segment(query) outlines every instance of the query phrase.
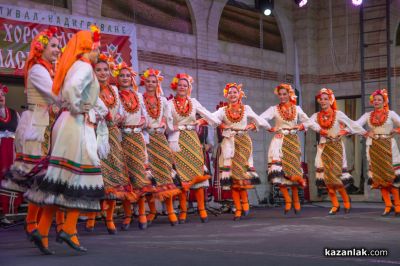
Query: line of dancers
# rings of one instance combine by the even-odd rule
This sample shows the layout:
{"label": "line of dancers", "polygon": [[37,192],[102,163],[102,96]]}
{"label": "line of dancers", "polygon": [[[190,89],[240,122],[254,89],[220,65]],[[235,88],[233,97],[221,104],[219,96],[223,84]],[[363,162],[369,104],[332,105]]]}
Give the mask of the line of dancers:
{"label": "line of dancers", "polygon": [[[79,243],[76,225],[80,214],[85,213],[88,217],[85,229],[90,232],[95,229],[95,219],[99,211],[105,212],[107,229],[110,234],[116,234],[117,230],[113,219],[116,200],[121,200],[125,216],[120,230],[127,231],[131,223],[133,202],[138,205],[138,227],[145,230],[156,217],[156,201],[164,201],[171,226],[187,222],[187,191],[194,190],[201,222],[206,223],[208,219],[204,201],[204,187],[208,186],[210,175],[204,164],[203,149],[196,131],[198,126],[218,127],[223,131],[218,166],[221,186],[231,190],[235,208],[234,221],[249,214],[248,190],[261,183],[253,163],[253,147],[249,131],[264,129],[274,134],[267,155],[268,181],[280,188],[285,201],[284,213],[292,209],[298,214],[301,210],[298,191],[306,186],[301,166],[301,150],[298,132],[310,129],[320,134],[315,161],[317,186],[327,188],[332,204],[329,214],[334,215],[340,210],[337,192],[342,196],[345,214],[350,211],[351,205],[345,187],[353,181],[348,169],[342,136],[356,134],[366,137],[369,183],[372,188],[380,189],[385,203],[384,216],[391,212],[393,196],[396,217],[400,215],[399,185],[400,155],[393,135],[400,132],[400,117],[389,109],[387,92],[383,89],[373,93],[370,99],[375,110],[364,114],[358,121],[353,121],[337,108],[333,90],[322,88],[316,96],[322,110],[309,118],[297,104],[294,89],[288,84],[281,84],[273,90],[280,102],[258,115],[242,101],[245,95],[241,84],[228,83],[222,91],[227,103],[215,112],[210,112],[191,96],[193,78],[185,73],[178,73],[169,85],[176,94],[170,101],[164,97],[161,85],[163,78],[159,70],[149,68],[140,75],[140,84],[145,92],[141,94],[135,81],[137,74],[127,63],[115,64],[112,58],[100,53],[100,30],[93,25],[90,30],[77,32],[69,41],[61,55],[55,29],[51,28],[39,33],[33,40],[25,68],[25,81],[28,109],[22,115],[16,129],[14,122],[15,138],[16,159],[2,185],[6,189],[23,192],[29,203],[25,226],[27,236],[43,254],[55,254],[49,247],[48,235],[54,216],[56,220],[57,241],[83,253],[88,250]],[[179,215],[175,213],[173,202],[175,198],[179,199]],[[117,80],[116,85],[110,85],[111,74]],[[7,131],[7,118],[0,129]],[[5,91],[0,89],[0,96],[4,97]],[[368,131],[362,127],[368,123]],[[146,203],[150,212],[146,215]],[[274,126],[269,125],[274,119]]]}

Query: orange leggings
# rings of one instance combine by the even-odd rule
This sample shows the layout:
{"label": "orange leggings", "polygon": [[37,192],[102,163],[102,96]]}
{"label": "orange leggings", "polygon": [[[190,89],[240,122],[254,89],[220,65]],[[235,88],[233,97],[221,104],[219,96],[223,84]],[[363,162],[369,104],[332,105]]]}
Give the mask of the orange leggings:
{"label": "orange leggings", "polygon": [[331,188],[328,187],[328,194],[332,203],[332,209],[333,207],[335,211],[336,210],[338,209],[340,205],[338,200],[337,197],[336,191],[338,191],[342,198],[344,207],[346,209],[350,209],[351,206],[350,199],[347,193],[345,188],[343,187],[337,189]]}
{"label": "orange leggings", "polygon": [[232,196],[236,210],[235,213],[235,217],[240,217],[242,213],[242,211],[248,211],[249,209],[248,196],[247,191],[246,189],[242,189],[232,188]]}
{"label": "orange leggings", "polygon": [[291,209],[292,203],[292,199],[293,197],[293,201],[295,210],[299,211],[301,208],[298,192],[298,187],[296,186],[291,186],[292,192],[292,197],[290,197],[287,186],[279,186],[280,190],[284,198],[285,202],[285,210],[288,211]]}
{"label": "orange leggings", "polygon": [[400,213],[400,205],[399,190],[397,187],[391,186],[392,187],[385,188],[381,188],[381,191],[382,197],[385,203],[385,211],[388,212],[389,212],[393,205],[390,196],[391,193],[393,197],[393,202],[395,207],[395,211],[396,213]]}
{"label": "orange leggings", "polygon": [[[48,236],[49,232],[53,219],[54,215],[58,208],[52,205],[44,206],[40,221],[38,226],[38,230],[40,234],[43,238],[43,245],[48,248]],[[80,211],[75,209],[71,209],[67,210],[65,222],[62,227],[61,230],[68,234],[77,234],[76,226],[78,219]],[[78,239],[76,235],[75,235],[70,238],[75,244],[80,245]]]}

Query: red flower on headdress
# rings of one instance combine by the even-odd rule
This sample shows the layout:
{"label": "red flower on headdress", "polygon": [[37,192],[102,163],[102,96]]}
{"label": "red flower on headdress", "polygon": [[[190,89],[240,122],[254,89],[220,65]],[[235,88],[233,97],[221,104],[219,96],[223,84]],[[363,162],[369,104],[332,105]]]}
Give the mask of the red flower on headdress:
{"label": "red flower on headdress", "polygon": [[4,94],[7,94],[9,90],[8,87],[0,83],[0,90],[3,91]]}
{"label": "red flower on headdress", "polygon": [[145,80],[150,76],[155,76],[158,82],[157,89],[157,95],[159,96],[163,95],[163,91],[161,85],[162,80],[163,82],[163,76],[161,76],[161,71],[152,68],[148,68],[147,70],[143,72],[140,76],[140,86],[144,86],[145,84]]}
{"label": "red flower on headdress", "polygon": [[177,85],[179,81],[179,80],[183,79],[187,80],[189,84],[188,84],[190,88],[193,82],[193,78],[189,75],[185,73],[178,73],[173,79],[170,85],[170,87],[172,90],[176,90],[177,89]]}

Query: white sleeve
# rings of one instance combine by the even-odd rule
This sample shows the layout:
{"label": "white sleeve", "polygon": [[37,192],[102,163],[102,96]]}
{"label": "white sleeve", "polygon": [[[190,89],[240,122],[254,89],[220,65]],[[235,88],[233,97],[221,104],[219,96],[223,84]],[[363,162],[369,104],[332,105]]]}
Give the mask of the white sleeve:
{"label": "white sleeve", "polygon": [[[148,118],[146,106],[145,107],[143,95],[141,93],[137,93],[139,100],[139,102],[141,110],[142,117],[144,118],[144,125],[147,125]],[[121,109],[123,109],[122,104],[121,105]]]}
{"label": "white sleeve", "polygon": [[272,106],[270,107],[260,115],[261,118],[267,121],[269,121],[273,119],[274,119],[275,115],[275,106]]}
{"label": "white sleeve", "polygon": [[363,114],[357,121],[354,121],[362,127],[366,124],[369,116],[369,113],[367,113]]}
{"label": "white sleeve", "polygon": [[57,103],[59,100],[58,96],[54,95],[52,91],[53,81],[51,78],[50,74],[47,70],[46,68],[41,65],[37,64],[36,64],[30,69],[28,77],[32,85],[42,94],[49,100],[53,103]]}
{"label": "white sleeve", "polygon": [[345,129],[348,130],[349,130],[351,134],[357,134],[362,135],[366,133],[365,129],[357,123],[346,116],[343,112],[337,110],[338,120],[339,121],[345,124],[347,128]]}
{"label": "white sleeve", "polygon": [[247,105],[245,106],[248,117],[250,118],[255,122],[257,127],[263,127],[267,129],[270,129],[271,127],[267,120],[264,119],[259,116],[254,112],[250,106]]}
{"label": "white sleeve", "polygon": [[191,97],[192,103],[196,109],[196,113],[200,114],[200,116],[206,120],[210,125],[214,127],[220,124],[220,120],[212,113],[210,112],[197,101],[196,99],[192,98]]}
{"label": "white sleeve", "polygon": [[219,121],[219,124],[223,122],[225,113],[224,107],[220,107],[218,110],[212,113]]}
{"label": "white sleeve", "polygon": [[[317,120],[318,113],[314,113],[310,118],[311,121],[318,125]],[[311,129],[318,133],[321,129],[319,126],[319,129],[314,126],[312,126]]]}
{"label": "white sleeve", "polygon": [[396,127],[400,127],[400,119],[399,115],[395,112],[393,111],[389,111],[390,115],[391,113],[391,118],[395,126]]}
{"label": "white sleeve", "polygon": [[[63,85],[62,94],[63,98],[69,105],[71,113],[76,114],[83,112],[82,92],[93,80],[93,72],[92,67],[88,64],[82,64],[81,67],[74,69],[74,64],[68,72]],[[79,62],[75,62],[75,64]]]}
{"label": "white sleeve", "polygon": [[172,102],[170,99],[169,102],[166,98],[162,97],[161,100],[163,102],[164,106],[164,110],[163,117],[166,119],[167,129],[172,132],[173,130],[174,132],[174,123],[172,113],[172,109],[173,107]]}
{"label": "white sleeve", "polygon": [[302,109],[300,106],[297,106],[298,115],[300,122],[304,125],[305,129],[311,128],[312,129],[317,132],[319,132],[321,128],[320,127],[317,123],[310,119],[307,115]]}
{"label": "white sleeve", "polygon": [[96,113],[102,118],[103,118],[107,115],[109,111],[105,104],[104,103],[101,99],[102,98],[98,98],[96,102],[94,107],[93,107]]}

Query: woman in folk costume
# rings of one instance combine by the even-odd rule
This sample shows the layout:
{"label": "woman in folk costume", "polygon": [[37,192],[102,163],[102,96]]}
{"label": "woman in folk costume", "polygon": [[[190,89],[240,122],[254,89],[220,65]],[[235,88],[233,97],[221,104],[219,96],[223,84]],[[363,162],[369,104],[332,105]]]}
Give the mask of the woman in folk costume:
{"label": "woman in folk costume", "polygon": [[[14,110],[7,107],[6,102],[6,95],[8,92],[8,88],[4,85],[0,83],[0,159],[0,182],[4,179],[5,175],[9,170],[14,161],[15,157],[15,152],[14,143],[15,133],[20,117],[18,113]],[[22,195],[12,192],[5,190],[0,189],[0,203],[3,211],[2,215],[0,212],[0,224],[9,225],[13,223],[4,215],[11,213],[14,213],[18,208],[22,201]]]}
{"label": "woman in folk costume", "polygon": [[[100,84],[100,100],[104,103],[108,110],[108,112],[104,119],[109,132],[108,137],[109,151],[107,156],[101,160],[101,170],[104,183],[105,197],[102,206],[106,213],[106,226],[109,234],[115,234],[116,230],[113,218],[114,211],[116,204],[116,199],[121,200],[125,209],[130,209],[125,213],[129,220],[124,222],[123,228],[125,228],[126,224],[130,225],[130,218],[132,214],[130,211],[131,203],[137,199],[137,194],[133,191],[131,183],[126,171],[125,160],[121,143],[121,133],[118,125],[122,120],[123,115],[121,109],[121,101],[118,92],[118,88],[109,84],[110,74],[111,74],[110,67],[114,69],[114,64],[112,59],[103,54],[100,54],[98,61],[94,68],[98,80]],[[93,231],[95,222],[96,213],[93,212],[88,215],[88,219],[86,226],[86,231]]]}
{"label": "woman in folk costume", "polygon": [[96,113],[93,109],[99,97],[100,87],[93,69],[92,64],[96,63],[99,55],[100,35],[98,27],[92,26],[90,31],[80,31],[71,37],[61,58],[54,80],[52,90],[55,95],[60,95],[63,103],[62,112],[54,125],[52,133],[52,145],[47,172],[43,179],[38,181],[39,185],[35,191],[32,189],[27,192],[27,198],[35,203],[44,205],[42,214],[37,230],[32,232],[32,238],[37,247],[45,254],[54,254],[48,248],[48,234],[54,213],[57,207],[65,208],[67,213],[65,222],[61,230],[57,235],[57,242],[65,242],[73,249],[83,252],[87,251],[78,241],[76,226],[80,211],[100,211],[100,199],[104,199],[104,185],[101,173],[100,162],[97,152],[97,142],[94,127],[96,120]]}
{"label": "woman in folk costume", "polygon": [[146,119],[144,135],[148,140],[147,149],[149,164],[156,186],[154,193],[146,197],[149,205],[150,212],[146,219],[150,225],[157,215],[155,204],[155,198],[165,202],[169,219],[171,225],[175,225],[177,221],[173,206],[173,196],[177,195],[181,192],[174,182],[175,172],[173,168],[173,156],[167,139],[165,135],[168,120],[170,120],[171,111],[168,107],[166,98],[162,97],[162,93],[161,83],[163,79],[159,70],[148,68],[141,76],[140,86],[145,86],[145,92],[143,96],[145,108]]}
{"label": "woman in folk costume", "polygon": [[[25,91],[27,96],[28,110],[23,113],[17,128],[15,141],[16,151],[16,160],[11,167],[11,171],[9,177],[2,182],[2,186],[7,189],[25,193],[31,186],[33,182],[32,175],[29,174],[34,167],[48,155],[48,149],[50,138],[50,129],[55,120],[56,112],[55,104],[59,104],[59,98],[52,93],[53,80],[55,71],[54,67],[60,53],[59,45],[59,41],[55,35],[57,28],[52,27],[41,32],[35,36],[31,43],[29,55],[24,67]],[[29,239],[31,234],[37,227],[39,206],[31,202],[28,206],[25,229]],[[57,231],[61,228],[64,216],[63,212],[57,211]]]}
{"label": "woman in folk costume", "polygon": [[368,124],[369,130],[366,136],[366,152],[368,163],[368,183],[372,189],[380,189],[385,205],[385,209],[381,216],[386,216],[390,214],[393,206],[390,195],[392,195],[395,209],[395,215],[400,217],[400,201],[399,197],[400,177],[400,153],[396,141],[393,136],[394,133],[399,133],[400,121],[400,117],[393,111],[389,110],[389,104],[388,95],[386,89],[381,89],[374,92],[370,97],[370,103],[375,107],[373,111],[366,113],[356,122],[362,126]]}
{"label": "woman in folk costume", "polygon": [[285,201],[285,208],[284,213],[289,212],[292,207],[292,199],[289,194],[288,187],[291,187],[295,214],[299,213],[301,209],[298,191],[299,187],[304,188],[306,184],[303,178],[303,172],[301,166],[301,150],[299,138],[296,132],[304,130],[312,126],[315,130],[319,131],[318,125],[311,121],[307,115],[303,111],[300,106],[296,106],[296,99],[295,92],[289,84],[281,84],[275,88],[274,93],[280,98],[280,104],[269,108],[260,116],[268,121],[275,118],[275,125],[270,131],[275,133],[269,147],[268,156],[268,179],[273,184],[279,186]]}
{"label": "woman in folk costume", "polygon": [[315,161],[316,173],[316,185],[320,188],[327,188],[329,197],[332,203],[332,207],[329,214],[334,215],[339,211],[340,207],[336,194],[337,190],[342,196],[345,213],[349,213],[351,206],[350,199],[346,191],[346,187],[353,183],[353,179],[347,169],[347,162],[345,148],[342,137],[348,134],[358,134],[362,135],[367,132],[355,122],[350,119],[342,112],[337,109],[335,97],[333,91],[329,89],[322,88],[316,97],[321,108],[321,111],[312,115],[310,119],[320,126],[319,134],[322,136],[317,147],[317,152]]}
{"label": "woman in folk costume", "polygon": [[179,180],[182,191],[180,195],[180,211],[179,219],[180,223],[186,222],[187,202],[186,195],[189,188],[194,189],[198,206],[199,215],[203,223],[208,221],[207,213],[205,209],[204,194],[204,187],[208,187],[210,175],[205,173],[204,160],[202,146],[196,131],[196,126],[200,125],[201,121],[196,119],[196,114],[199,114],[205,122],[215,126],[219,124],[219,120],[211,113],[202,106],[195,98],[191,98],[192,85],[193,81],[192,77],[184,73],[182,73],[175,76],[171,84],[171,89],[176,91],[176,96],[168,102],[171,114],[169,126],[171,126],[169,136],[170,147],[174,153],[175,166],[180,180]]}
{"label": "woman in folk costume", "polygon": [[[220,125],[219,127],[216,128],[215,139],[216,144],[214,148],[213,157],[214,174],[213,183],[213,191],[214,201],[224,204],[228,201],[232,202],[232,197],[231,188],[228,186],[223,187],[221,184],[221,173],[220,168],[219,161],[221,154],[221,144],[224,138],[222,135],[223,131]],[[221,101],[216,107],[216,111],[220,108],[228,105],[228,103]]]}
{"label": "woman in folk costume", "polygon": [[[121,121],[122,137],[122,148],[127,171],[126,175],[130,180],[134,191],[138,198],[139,220],[138,227],[143,230],[147,227],[147,220],[145,210],[145,195],[155,191],[148,170],[146,145],[142,130],[145,124],[144,104],[142,94],[138,93],[138,87],[135,82],[136,72],[124,62],[117,66],[113,73],[118,79],[118,86],[121,103],[121,111],[122,117]],[[127,230],[131,224],[132,210],[131,203],[125,201],[123,205],[125,212],[125,218],[121,230]]]}
{"label": "woman in folk costume", "polygon": [[224,96],[228,101],[228,105],[220,108],[213,114],[222,122],[221,126],[223,139],[221,143],[221,153],[219,161],[219,168],[221,172],[220,177],[221,186],[227,187],[231,187],[233,201],[236,209],[234,219],[235,221],[240,220],[242,215],[247,216],[249,213],[249,206],[247,190],[253,188],[255,185],[260,183],[260,179],[255,171],[253,163],[253,148],[251,139],[247,131],[254,130],[260,126],[269,129],[270,125],[265,120],[260,118],[252,109],[250,106],[242,103],[242,99],[245,95],[241,84],[233,83],[227,83],[224,89]]}

